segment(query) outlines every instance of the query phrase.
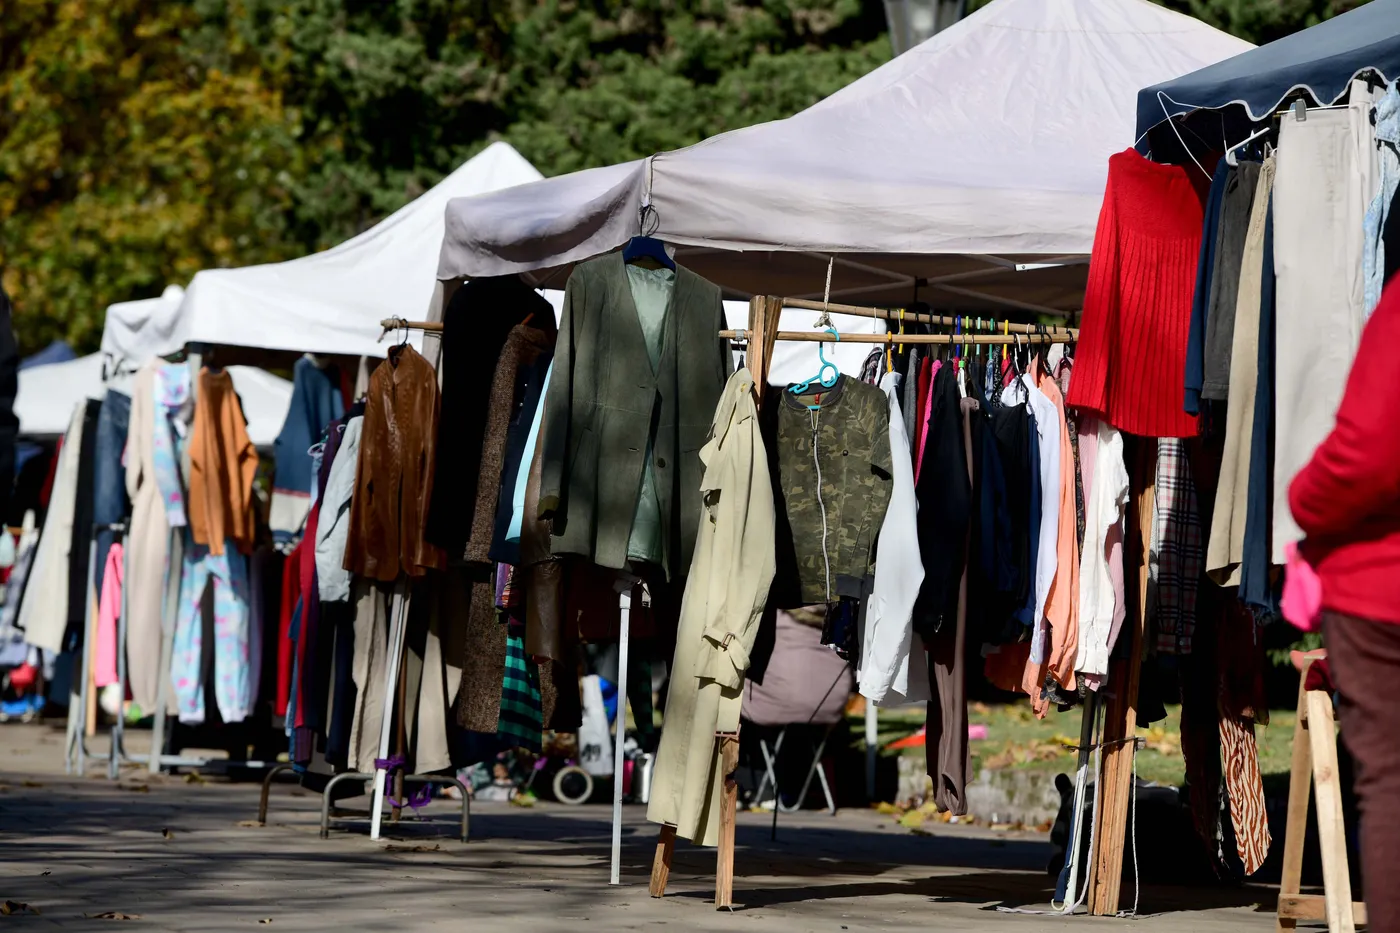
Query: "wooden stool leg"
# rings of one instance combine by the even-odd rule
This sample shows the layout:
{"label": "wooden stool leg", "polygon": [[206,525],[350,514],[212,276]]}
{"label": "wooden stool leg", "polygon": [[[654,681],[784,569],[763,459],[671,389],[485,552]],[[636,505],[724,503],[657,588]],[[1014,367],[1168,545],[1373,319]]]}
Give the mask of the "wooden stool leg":
{"label": "wooden stool leg", "polygon": [[1298,924],[1296,919],[1284,916],[1285,898],[1299,893],[1301,889],[1301,874],[1312,780],[1312,759],[1310,742],[1306,727],[1307,713],[1306,694],[1302,686],[1307,673],[1305,669],[1300,679],[1296,724],[1294,730],[1288,804],[1280,895],[1279,913],[1276,922],[1276,930],[1281,931],[1294,930]]}
{"label": "wooden stool leg", "polygon": [[715,902],[717,908],[732,907],[732,892],[734,872],[734,854],[737,806],[737,784],[733,776],[738,764],[739,747],[737,734],[717,734],[720,747],[722,770],[724,777],[724,789],[720,819],[720,829]]}
{"label": "wooden stool leg", "polygon": [[1308,691],[1306,697],[1308,713],[1308,729],[1313,761],[1313,777],[1316,787],[1316,804],[1326,900],[1326,916],[1330,933],[1354,933],[1355,929],[1338,770],[1334,717],[1331,696],[1323,691]]}
{"label": "wooden stool leg", "polygon": [[662,826],[658,839],[653,864],[649,892],[652,897],[659,898],[664,896],[668,881],[676,840],[676,827],[668,824]]}

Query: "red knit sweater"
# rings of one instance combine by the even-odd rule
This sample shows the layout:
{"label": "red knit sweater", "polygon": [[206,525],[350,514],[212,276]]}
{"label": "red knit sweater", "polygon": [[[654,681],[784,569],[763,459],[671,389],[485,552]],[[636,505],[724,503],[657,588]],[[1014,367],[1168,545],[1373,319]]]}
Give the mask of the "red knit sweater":
{"label": "red knit sweater", "polygon": [[1332,432],[1315,451],[1311,461],[1291,482],[1289,500],[1293,516],[1307,537],[1302,551],[1321,578],[1324,607],[1347,615],[1400,624],[1400,403],[1400,370],[1395,361],[1395,347],[1400,346],[1400,279],[1392,279],[1364,330]]}
{"label": "red knit sweater", "polygon": [[1144,436],[1185,437],[1198,433],[1197,418],[1184,412],[1184,370],[1203,219],[1203,206],[1185,168],[1154,163],[1130,149],[1110,157],[1108,179],[1091,258],[1073,378],[1066,404],[1097,414],[1122,431]]}

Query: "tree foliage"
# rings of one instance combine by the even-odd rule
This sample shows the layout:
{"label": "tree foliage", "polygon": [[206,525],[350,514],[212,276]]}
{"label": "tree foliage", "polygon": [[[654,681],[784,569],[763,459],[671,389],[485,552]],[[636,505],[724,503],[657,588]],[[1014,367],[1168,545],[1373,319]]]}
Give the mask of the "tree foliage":
{"label": "tree foliage", "polygon": [[[867,0],[171,0],[0,0],[0,269],[16,303],[18,336],[27,348],[63,335],[85,349],[95,345],[107,303],[155,294],[169,281],[186,282],[197,268],[283,259],[338,243],[410,200],[495,138],[508,140],[547,175],[616,162],[682,146],[726,130],[796,113],[882,63],[889,55],[882,4]],[[1357,5],[1357,0],[1163,0],[1170,5],[1254,41],[1266,41]]]}
{"label": "tree foliage", "polygon": [[167,281],[186,281],[201,267],[281,258],[294,248],[281,217],[291,203],[290,181],[299,173],[295,124],[263,70],[260,52],[226,35],[222,68],[202,60],[182,38],[198,21],[194,10],[182,3],[3,0],[0,7],[0,266],[16,308],[15,327],[23,346],[30,348],[63,336],[88,349],[96,344],[108,302],[159,293]]}

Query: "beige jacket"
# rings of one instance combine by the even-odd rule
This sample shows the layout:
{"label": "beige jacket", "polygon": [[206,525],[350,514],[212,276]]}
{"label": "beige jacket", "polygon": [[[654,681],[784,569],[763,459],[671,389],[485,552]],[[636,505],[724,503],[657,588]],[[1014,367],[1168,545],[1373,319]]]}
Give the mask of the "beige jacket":
{"label": "beige jacket", "polygon": [[155,479],[154,456],[155,407],[154,396],[157,362],[143,366],[135,376],[128,430],[125,469],[126,490],[132,503],[130,529],[125,546],[127,565],[125,575],[128,632],[127,643],[129,682],[133,700],[145,711],[155,710],[162,672],[160,666],[167,566],[171,534],[166,508]]}
{"label": "beige jacket", "polygon": [[773,494],[753,396],[753,376],[742,369],[729,379],[718,404],[708,443],[699,451],[704,470],[699,501],[692,506],[700,510],[699,528],[682,605],[670,687],[647,819],[676,826],[678,835],[708,846],[716,845],[723,778],[715,733],[738,730],[743,685],[759,622],[775,571]]}

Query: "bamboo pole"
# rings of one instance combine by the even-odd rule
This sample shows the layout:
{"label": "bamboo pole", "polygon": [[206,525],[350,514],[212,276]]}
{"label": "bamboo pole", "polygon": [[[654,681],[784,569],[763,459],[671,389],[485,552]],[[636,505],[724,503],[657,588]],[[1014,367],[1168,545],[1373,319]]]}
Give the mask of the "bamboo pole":
{"label": "bamboo pole", "polygon": [[788,298],[778,300],[783,308],[819,311],[911,323],[954,326],[960,322],[964,327],[980,319],[985,324],[1010,333],[1033,334],[1043,331],[1058,333],[1073,330],[1060,325],[1042,325],[999,322],[973,315],[952,316],[911,312],[906,310],[828,303],[813,300]]}
{"label": "bamboo pole", "polygon": [[[1063,329],[1061,334],[1028,334],[1008,336],[984,334],[892,334],[848,333],[840,335],[838,340],[825,331],[776,332],[772,336],[778,341],[832,343],[836,342],[887,345],[913,344],[966,345],[1001,345],[1069,343],[1077,338],[1077,331]],[[734,340],[752,340],[754,331],[750,330],[723,330],[718,336]]]}

